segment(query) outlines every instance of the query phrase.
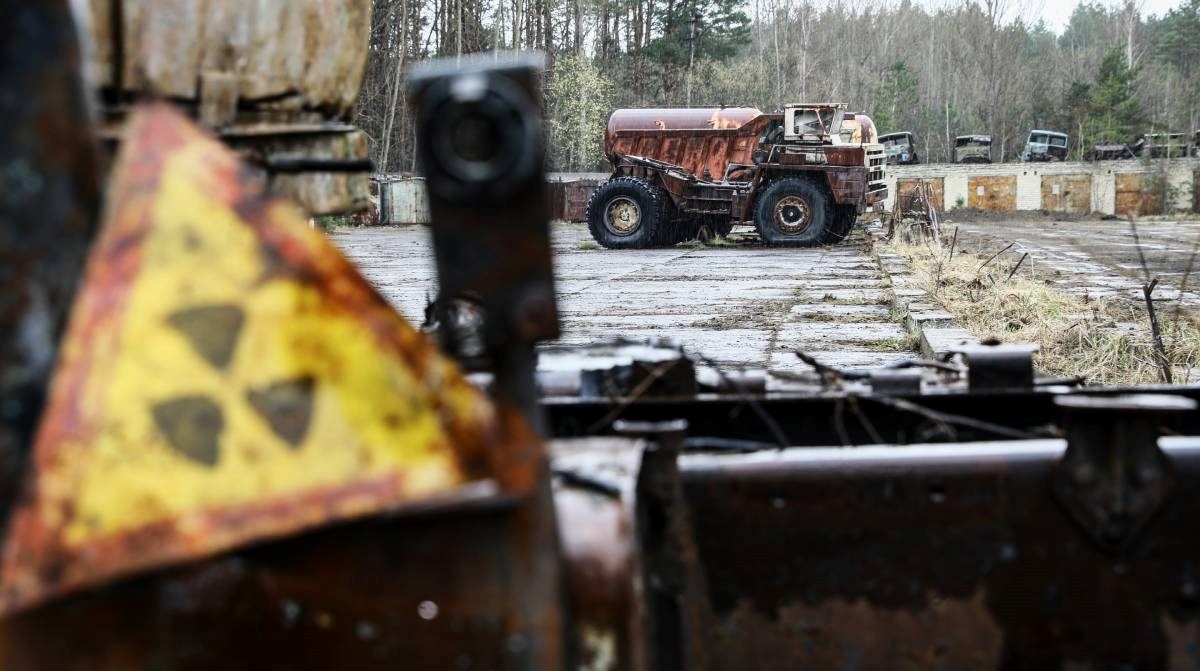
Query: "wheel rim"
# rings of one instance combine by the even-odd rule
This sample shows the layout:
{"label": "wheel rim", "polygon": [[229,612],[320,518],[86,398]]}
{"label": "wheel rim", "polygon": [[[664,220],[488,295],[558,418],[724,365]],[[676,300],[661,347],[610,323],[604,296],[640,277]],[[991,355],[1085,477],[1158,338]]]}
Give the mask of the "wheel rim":
{"label": "wheel rim", "polygon": [[616,236],[629,236],[639,228],[642,217],[640,206],[630,198],[622,196],[610,201],[605,210],[604,222],[607,229]]}
{"label": "wheel rim", "polygon": [[780,199],[775,206],[775,220],[776,226],[780,232],[786,235],[796,235],[807,229],[812,220],[812,212],[808,203],[799,196],[789,195]]}

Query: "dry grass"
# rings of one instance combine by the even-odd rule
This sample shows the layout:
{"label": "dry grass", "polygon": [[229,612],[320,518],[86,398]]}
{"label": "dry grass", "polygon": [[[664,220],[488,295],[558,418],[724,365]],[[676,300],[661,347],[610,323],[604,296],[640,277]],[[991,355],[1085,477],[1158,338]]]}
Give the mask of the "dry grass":
{"label": "dry grass", "polygon": [[[1019,255],[1000,257],[981,268],[989,256],[956,252],[952,261],[947,262],[945,250],[893,242],[886,249],[907,259],[918,285],[940,306],[955,316],[966,330],[981,340],[1036,343],[1042,348],[1034,360],[1040,372],[1052,376],[1082,376],[1091,384],[1149,384],[1161,382],[1144,305],[1125,299],[1087,300],[1058,290],[1024,275],[1028,268],[1006,280]],[[1165,348],[1176,373],[1176,383],[1195,376],[1191,370],[1200,365],[1200,320],[1185,315],[1172,320],[1173,309],[1159,309]],[[1126,325],[1135,324],[1132,334]]]}

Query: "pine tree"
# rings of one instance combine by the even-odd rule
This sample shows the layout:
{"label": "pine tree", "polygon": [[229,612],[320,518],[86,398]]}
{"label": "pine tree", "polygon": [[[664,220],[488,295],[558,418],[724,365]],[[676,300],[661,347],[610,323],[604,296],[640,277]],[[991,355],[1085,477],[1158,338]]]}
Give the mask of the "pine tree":
{"label": "pine tree", "polygon": [[724,60],[735,54],[740,48],[749,43],[750,31],[750,20],[743,10],[744,0],[682,0],[669,3],[661,16],[662,34],[650,43],[646,54],[661,66],[663,97],[667,103],[678,103],[678,91],[683,88],[686,92],[684,101],[689,103],[691,79],[697,64],[706,59]]}
{"label": "pine tree", "polygon": [[1145,117],[1134,86],[1137,70],[1128,65],[1124,52],[1115,48],[1109,50],[1101,64],[1096,81],[1092,88],[1088,118],[1084,125],[1084,134],[1092,143],[1126,143],[1142,129]]}
{"label": "pine tree", "polygon": [[872,117],[881,134],[909,130],[910,122],[918,116],[918,112],[921,108],[918,93],[918,79],[904,60],[897,60],[884,72],[877,94],[877,101],[872,110]]}

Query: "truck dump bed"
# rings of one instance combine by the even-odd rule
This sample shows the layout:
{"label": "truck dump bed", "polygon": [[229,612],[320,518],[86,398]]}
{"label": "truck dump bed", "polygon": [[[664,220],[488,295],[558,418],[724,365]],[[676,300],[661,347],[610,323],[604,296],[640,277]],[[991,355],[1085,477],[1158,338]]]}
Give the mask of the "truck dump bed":
{"label": "truck dump bed", "polygon": [[728,108],[625,109],[613,112],[605,133],[605,153],[612,159],[622,156],[640,156],[679,166],[697,176],[718,181],[722,180],[730,164],[749,164],[759,136],[771,123],[783,121],[781,114],[765,114],[755,108],[736,107]]}

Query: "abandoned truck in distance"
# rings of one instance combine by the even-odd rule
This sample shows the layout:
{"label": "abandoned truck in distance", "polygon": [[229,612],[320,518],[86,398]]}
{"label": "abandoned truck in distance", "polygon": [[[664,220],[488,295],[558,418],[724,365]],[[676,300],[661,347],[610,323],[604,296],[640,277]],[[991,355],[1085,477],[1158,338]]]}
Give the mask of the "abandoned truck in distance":
{"label": "abandoned truck in distance", "polygon": [[[586,211],[589,228],[596,241],[607,248],[640,248],[673,244],[700,236],[704,230],[725,236],[736,222],[753,222],[764,244],[806,247],[844,240],[862,210],[887,198],[884,174],[886,158],[882,144],[844,142],[839,136],[846,108],[845,104],[787,104],[781,113],[765,114],[754,108],[621,109],[611,115],[605,135],[605,153],[613,166],[612,177],[592,194]],[[868,117],[859,114],[858,124],[874,128]]]}
{"label": "abandoned truck in distance", "polygon": [[966,164],[974,163],[978,164],[991,163],[991,151],[992,137],[987,135],[965,135],[956,137],[953,157],[955,163]]}
{"label": "abandoned truck in distance", "polygon": [[1064,161],[1068,159],[1069,145],[1069,138],[1067,134],[1051,131],[1034,129],[1030,132],[1022,158],[1023,162],[1037,162]]}
{"label": "abandoned truck in distance", "polygon": [[887,159],[887,164],[914,165],[920,163],[911,132],[904,131],[886,134],[879,137],[879,141],[885,148]]}

